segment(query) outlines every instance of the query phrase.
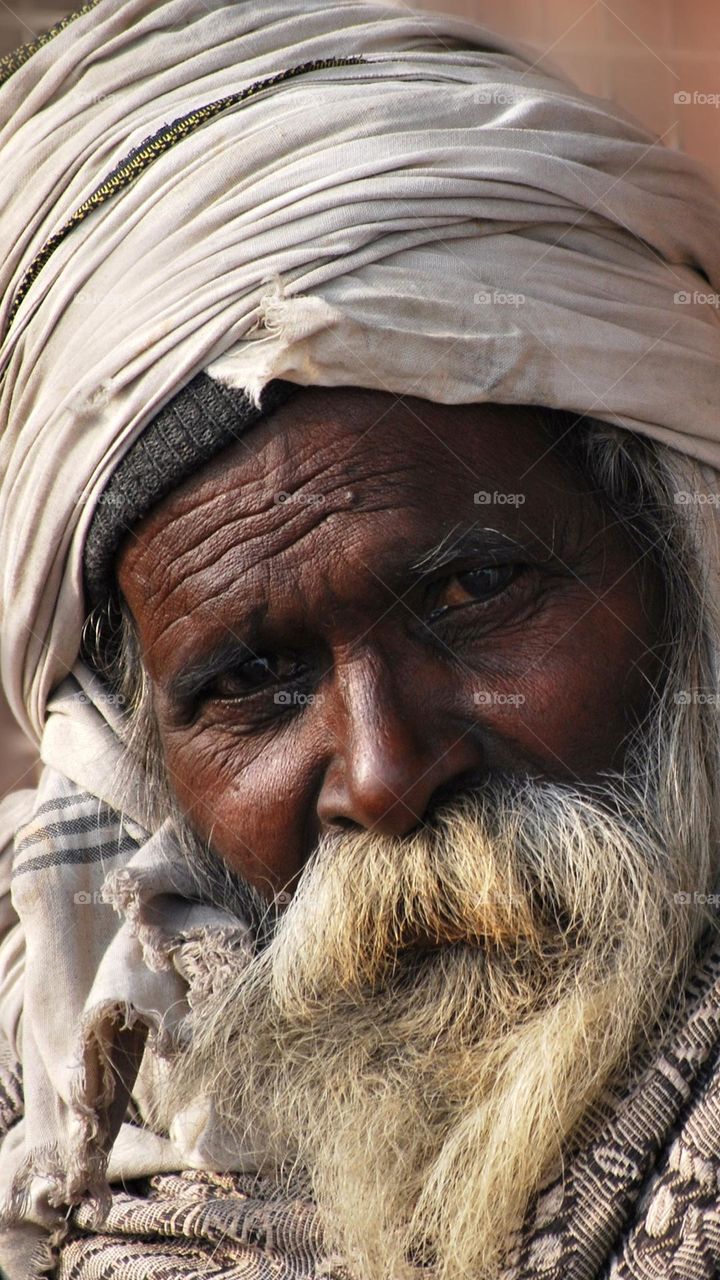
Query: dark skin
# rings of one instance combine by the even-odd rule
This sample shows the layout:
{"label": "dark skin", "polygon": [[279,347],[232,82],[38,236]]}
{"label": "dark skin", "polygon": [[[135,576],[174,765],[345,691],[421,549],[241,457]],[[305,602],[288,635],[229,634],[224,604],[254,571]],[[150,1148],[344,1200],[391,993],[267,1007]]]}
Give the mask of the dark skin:
{"label": "dark skin", "polygon": [[[493,772],[586,783],[621,765],[628,732],[646,713],[663,668],[655,651],[662,623],[658,574],[622,527],[596,499],[527,409],[507,406],[446,406],[371,390],[306,388],[166,499],[127,536],[118,558],[117,578],[137,625],[171,785],[191,825],[231,867],[268,897],[293,885],[324,831],[370,828],[399,837],[413,831],[451,794],[478,785]],[[478,491],[523,497],[514,501],[475,502]],[[419,562],[440,545],[435,568]]]}

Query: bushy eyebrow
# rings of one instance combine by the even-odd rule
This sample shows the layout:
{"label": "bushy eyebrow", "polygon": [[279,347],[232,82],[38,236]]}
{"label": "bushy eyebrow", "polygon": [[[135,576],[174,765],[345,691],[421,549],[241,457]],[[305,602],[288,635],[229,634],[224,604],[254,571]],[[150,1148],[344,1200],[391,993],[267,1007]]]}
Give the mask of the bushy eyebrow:
{"label": "bushy eyebrow", "polygon": [[436,572],[459,560],[467,558],[491,556],[503,551],[509,551],[530,556],[530,549],[517,539],[502,531],[489,528],[473,528],[463,531],[458,531],[457,527],[443,537],[439,542],[424,553],[411,567],[413,574],[424,575]]}

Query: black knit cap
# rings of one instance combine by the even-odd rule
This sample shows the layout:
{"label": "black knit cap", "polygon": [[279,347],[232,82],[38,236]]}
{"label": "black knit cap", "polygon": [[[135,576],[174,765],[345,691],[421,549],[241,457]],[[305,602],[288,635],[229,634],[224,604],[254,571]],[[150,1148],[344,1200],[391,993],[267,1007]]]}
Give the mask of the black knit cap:
{"label": "black knit cap", "polygon": [[268,383],[261,393],[261,408],[257,407],[243,390],[227,387],[202,371],[180,390],[150,422],[114,471],[98,503],[86,538],[84,552],[84,583],[87,612],[106,603],[115,593],[113,568],[116,554],[124,535],[164,497],[221,451],[237,440],[255,423],[283,404],[298,388],[297,384],[277,379]]}

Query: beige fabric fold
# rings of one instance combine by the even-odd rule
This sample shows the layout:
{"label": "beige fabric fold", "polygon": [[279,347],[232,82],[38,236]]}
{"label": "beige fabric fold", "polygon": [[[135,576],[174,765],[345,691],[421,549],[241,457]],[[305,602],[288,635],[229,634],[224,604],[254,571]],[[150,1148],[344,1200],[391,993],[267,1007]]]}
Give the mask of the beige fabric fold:
{"label": "beige fabric fold", "polygon": [[[94,506],[113,467],[155,411],[191,376],[207,364],[256,393],[272,373],[310,383],[356,383],[446,401],[541,402],[620,421],[716,465],[720,459],[717,401],[720,319],[708,295],[720,288],[716,194],[695,163],[663,147],[619,110],[537,70],[511,45],[462,21],[380,4],[287,0],[198,3],[194,0],[102,0],[30,57],[0,90],[0,164],[9,193],[0,212],[0,433],[0,645],[3,681],[14,713],[39,742],[49,692],[76,662],[83,609],[80,572],[83,538]],[[225,109],[164,149],[136,177],[80,220],[45,259],[13,316],[15,297],[38,254],[133,148],[176,119],[266,77],[318,58],[352,58],[366,62],[305,72]],[[235,346],[229,364],[212,364]]]}

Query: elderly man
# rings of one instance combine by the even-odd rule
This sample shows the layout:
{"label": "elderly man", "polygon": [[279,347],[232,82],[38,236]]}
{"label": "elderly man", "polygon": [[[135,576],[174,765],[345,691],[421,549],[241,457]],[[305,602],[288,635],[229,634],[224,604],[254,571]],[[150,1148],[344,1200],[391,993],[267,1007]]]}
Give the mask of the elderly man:
{"label": "elderly man", "polygon": [[98,0],[7,61],[0,98],[0,158],[13,186],[0,218],[2,650],[4,688],[16,716],[42,749],[43,777],[0,809],[6,896],[0,962],[1,1264],[12,1277],[335,1277],[339,1280],[713,1277],[720,1267],[720,1044],[718,630],[718,200],[701,174],[615,110],[535,68],[526,53],[467,23],[378,4],[313,0]]}

